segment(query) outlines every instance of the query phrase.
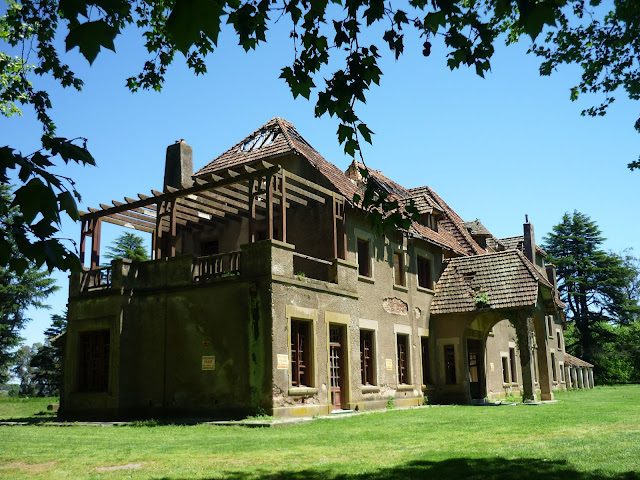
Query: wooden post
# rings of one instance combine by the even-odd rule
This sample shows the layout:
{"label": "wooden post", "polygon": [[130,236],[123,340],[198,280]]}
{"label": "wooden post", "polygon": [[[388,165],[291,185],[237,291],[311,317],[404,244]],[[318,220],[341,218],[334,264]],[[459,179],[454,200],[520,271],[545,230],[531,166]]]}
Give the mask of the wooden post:
{"label": "wooden post", "polygon": [[82,220],[81,225],[81,234],[79,250],[79,254],[81,265],[84,266],[85,264],[84,262],[86,242],[87,232],[87,222],[86,220]]}
{"label": "wooden post", "polygon": [[270,175],[266,176],[267,202],[267,238],[271,240],[273,239],[273,198],[275,177]]}
{"label": "wooden post", "polygon": [[255,220],[256,216],[255,195],[255,183],[256,183],[254,178],[250,178],[249,181],[249,243],[255,243]]}
{"label": "wooden post", "polygon": [[338,258],[338,244],[337,221],[337,212],[336,205],[337,201],[334,195],[332,198],[332,206],[333,228],[333,248],[334,246],[333,258]]}
{"label": "wooden post", "polygon": [[101,218],[97,218],[93,220],[92,237],[91,262],[91,269],[95,269],[99,267],[100,242],[101,236]]}
{"label": "wooden post", "polygon": [[165,202],[162,202],[157,205],[156,224],[156,228],[154,241],[155,247],[155,260],[162,258],[162,222],[164,211],[165,206]]}
{"label": "wooden post", "polygon": [[282,177],[281,178],[281,208],[282,232],[281,236],[282,242],[286,243],[287,239],[286,236],[287,228],[286,224],[287,220],[286,210],[287,212],[286,201],[286,181],[285,172],[284,168],[281,172]]}
{"label": "wooden post", "polygon": [[169,257],[172,258],[176,256],[177,230],[176,222],[177,210],[177,199],[173,199],[175,200],[167,203],[170,209],[169,215],[170,229],[170,244]]}
{"label": "wooden post", "polygon": [[346,206],[344,200],[342,202],[342,221],[341,225],[342,231],[342,259],[345,260],[347,259],[347,242],[346,219]]}

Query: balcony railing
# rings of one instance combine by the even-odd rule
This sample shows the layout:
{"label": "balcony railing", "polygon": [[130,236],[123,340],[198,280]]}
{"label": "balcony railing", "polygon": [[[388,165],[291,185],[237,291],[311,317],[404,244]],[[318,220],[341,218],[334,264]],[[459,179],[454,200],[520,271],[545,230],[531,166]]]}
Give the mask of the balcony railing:
{"label": "balcony railing", "polygon": [[239,275],[240,271],[240,262],[241,250],[232,252],[207,256],[199,257],[195,258],[193,273],[193,280],[196,282],[212,278],[216,278]]}
{"label": "balcony railing", "polygon": [[299,278],[303,277],[325,281],[330,281],[329,268],[332,264],[332,262],[296,252],[293,252],[293,274]]}
{"label": "balcony railing", "polygon": [[101,289],[107,289],[111,287],[112,281],[112,270],[111,266],[107,266],[82,272],[81,281],[81,291],[89,291]]}

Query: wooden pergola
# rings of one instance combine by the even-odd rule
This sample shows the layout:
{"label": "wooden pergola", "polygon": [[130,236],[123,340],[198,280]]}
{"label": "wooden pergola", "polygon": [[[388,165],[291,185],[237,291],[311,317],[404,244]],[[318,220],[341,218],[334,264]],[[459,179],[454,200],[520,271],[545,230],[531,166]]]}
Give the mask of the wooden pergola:
{"label": "wooden pergola", "polygon": [[137,194],[137,199],[125,197],[124,202],[114,200],[111,205],[101,204],[99,209],[89,207],[89,212],[80,212],[81,224],[80,257],[84,261],[87,236],[92,238],[90,268],[95,269],[99,267],[101,224],[105,222],[145,232],[152,234],[152,250],[154,259],[175,257],[178,226],[192,230],[202,230],[208,227],[248,218],[249,229],[248,244],[256,241],[258,215],[266,219],[266,238],[274,240],[274,220],[278,217],[273,213],[279,213],[279,240],[287,242],[287,209],[293,202],[307,207],[309,200],[324,204],[328,201],[332,202],[334,258],[346,258],[345,200],[342,195],[312,182],[265,161],[258,161],[250,166],[246,165],[194,178],[193,186],[178,189],[167,186],[164,192],[152,190],[151,195]]}

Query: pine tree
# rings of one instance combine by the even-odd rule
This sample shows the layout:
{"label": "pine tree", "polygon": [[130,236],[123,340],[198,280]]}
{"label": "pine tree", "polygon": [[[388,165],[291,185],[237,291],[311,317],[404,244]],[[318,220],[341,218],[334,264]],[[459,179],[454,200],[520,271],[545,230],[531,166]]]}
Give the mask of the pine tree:
{"label": "pine tree", "polygon": [[52,322],[51,326],[45,330],[45,344],[38,349],[36,353],[32,355],[30,365],[33,370],[33,383],[35,387],[36,394],[40,396],[52,396],[59,395],[62,379],[62,347],[51,342],[66,330],[67,319],[66,312],[62,315],[54,314],[51,318]]}
{"label": "pine tree", "polygon": [[144,246],[144,239],[139,236],[132,233],[125,232],[114,240],[113,244],[108,247],[108,252],[105,256],[106,258],[111,260],[123,258],[126,258],[137,261],[145,261],[150,259]]}
{"label": "pine tree", "polygon": [[[48,308],[43,302],[49,295],[58,289],[54,282],[46,271],[41,271],[31,263],[25,262],[27,266],[22,273],[6,265],[0,265],[0,384],[5,383],[10,379],[9,367],[14,364],[16,355],[20,352],[15,351],[23,339],[20,336],[20,332],[30,319],[25,316],[25,312],[29,307]],[[7,229],[3,232],[11,241],[11,231],[12,219],[16,213],[16,208],[11,208],[6,214],[0,215],[0,223]],[[5,204],[11,204],[12,197],[9,186],[0,184],[0,193]],[[12,258],[23,258],[13,242]]]}
{"label": "pine tree", "polygon": [[548,261],[556,265],[558,277],[558,289],[562,299],[568,305],[568,321],[575,324],[575,336],[573,343],[567,342],[567,346],[572,353],[598,366],[597,358],[605,353],[599,346],[614,339],[608,325],[629,323],[638,312],[638,302],[630,299],[627,290],[634,275],[633,269],[628,266],[620,256],[606,252],[601,247],[604,239],[596,223],[583,213],[575,211],[571,215],[566,212],[561,222],[553,227],[553,232],[544,238],[544,248],[549,254]]}

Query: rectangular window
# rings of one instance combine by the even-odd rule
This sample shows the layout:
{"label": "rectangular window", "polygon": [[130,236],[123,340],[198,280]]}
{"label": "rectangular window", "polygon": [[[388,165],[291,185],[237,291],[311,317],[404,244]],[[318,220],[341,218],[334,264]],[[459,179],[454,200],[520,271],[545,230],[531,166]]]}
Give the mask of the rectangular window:
{"label": "rectangular window", "polygon": [[553,380],[555,382],[557,382],[556,361],[555,360],[555,353],[552,352],[551,355],[551,364]]}
{"label": "rectangular window", "polygon": [[537,348],[534,347],[534,356],[533,354],[534,360],[534,382],[537,383],[538,383],[538,378],[539,372],[538,361]]}
{"label": "rectangular window", "polygon": [[423,288],[432,289],[433,287],[431,279],[431,266],[430,261],[426,258],[418,256],[417,259],[418,281],[418,285]]}
{"label": "rectangular window", "polygon": [[397,347],[398,369],[398,384],[409,384],[409,371],[408,367],[409,357],[409,344],[408,340],[409,336],[404,334],[397,334]]}
{"label": "rectangular window", "polygon": [[374,348],[373,344],[374,336],[373,331],[369,330],[360,330],[360,343],[361,365],[361,379],[362,385],[375,385],[374,366]]}
{"label": "rectangular window", "polygon": [[516,357],[515,348],[510,348],[509,351],[509,355],[510,365],[511,375],[510,375],[512,384],[513,383],[517,383]]}
{"label": "rectangular window", "polygon": [[444,345],[444,355],[445,377],[445,384],[456,384],[456,373],[455,356],[455,352],[454,345]]}
{"label": "rectangular window", "polygon": [[421,213],[421,224],[435,231],[438,231],[437,219],[435,215],[427,213],[423,213],[422,215]]}
{"label": "rectangular window", "polygon": [[510,383],[509,366],[509,362],[507,357],[503,356],[502,358],[501,356],[502,363],[503,381],[504,385]]}
{"label": "rectangular window", "polygon": [[79,335],[79,367],[78,390],[84,392],[108,392],[109,368],[110,344],[110,330],[99,330],[101,331],[81,332]]}
{"label": "rectangular window", "polygon": [[310,322],[295,320],[291,320],[291,379],[292,386],[298,387],[305,386],[311,386],[311,375],[310,326]]}
{"label": "rectangular window", "polygon": [[558,350],[562,350],[561,336],[560,332],[556,332],[557,340],[557,346]]}
{"label": "rectangular window", "polygon": [[560,377],[561,382],[564,383],[565,381],[564,369],[564,365],[561,363],[559,363]]}
{"label": "rectangular window", "polygon": [[430,370],[429,347],[429,337],[422,337],[421,340],[422,367],[422,381],[424,385],[428,385],[432,384]]}
{"label": "rectangular window", "polygon": [[358,271],[359,275],[367,277],[371,276],[370,266],[370,262],[369,249],[370,242],[366,240],[358,239],[357,242],[358,266]]}
{"label": "rectangular window", "polygon": [[553,315],[552,317],[551,315],[546,317],[547,319],[547,329],[548,335],[549,337],[553,337]]}
{"label": "rectangular window", "polygon": [[394,272],[395,276],[394,281],[396,285],[403,286],[405,285],[404,266],[404,254],[400,252],[394,252]]}

